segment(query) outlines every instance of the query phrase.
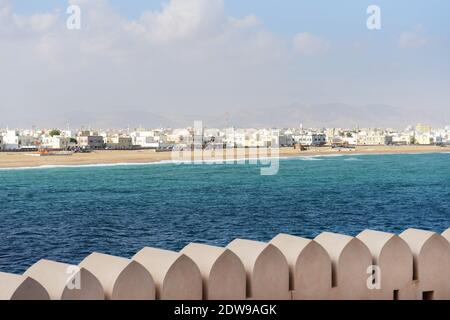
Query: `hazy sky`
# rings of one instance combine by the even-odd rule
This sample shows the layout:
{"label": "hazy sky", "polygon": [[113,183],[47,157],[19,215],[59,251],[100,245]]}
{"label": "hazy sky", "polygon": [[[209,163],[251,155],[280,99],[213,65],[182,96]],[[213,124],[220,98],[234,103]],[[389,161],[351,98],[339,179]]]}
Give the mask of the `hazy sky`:
{"label": "hazy sky", "polygon": [[[314,111],[324,105],[331,115],[335,104],[339,111],[335,121],[378,125],[386,117],[391,125],[403,126],[408,122],[427,122],[437,125],[450,124],[450,1],[374,0],[370,1],[278,0],[69,0],[0,0],[0,127],[49,126],[82,125],[103,126],[187,126],[194,120],[203,120],[210,126],[231,124],[248,125],[295,125],[302,121],[307,125],[317,125]],[[371,31],[366,28],[367,6],[375,4],[381,8],[382,30]],[[67,30],[66,25],[68,4],[78,4],[82,10],[81,30]],[[272,115],[276,115],[277,123],[271,123]],[[370,108],[372,112],[354,112]]]}

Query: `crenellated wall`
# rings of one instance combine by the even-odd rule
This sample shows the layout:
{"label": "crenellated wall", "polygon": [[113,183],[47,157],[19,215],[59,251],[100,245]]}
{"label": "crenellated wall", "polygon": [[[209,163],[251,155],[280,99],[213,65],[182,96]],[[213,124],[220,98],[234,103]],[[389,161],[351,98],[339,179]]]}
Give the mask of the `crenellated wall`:
{"label": "crenellated wall", "polygon": [[442,234],[423,230],[409,229],[398,235],[378,231],[366,230],[354,237],[339,234],[324,232],[312,240],[284,234],[280,234],[267,243],[249,240],[236,239],[224,248],[201,244],[191,243],[178,252],[152,248],[143,248],[130,259],[93,252],[77,266],[42,259],[34,264],[22,275],[0,273],[0,300],[52,299],[57,300],[66,299],[157,300],[233,300],[256,299],[278,300],[329,299],[364,299],[403,300],[440,299],[450,300],[450,228]]}

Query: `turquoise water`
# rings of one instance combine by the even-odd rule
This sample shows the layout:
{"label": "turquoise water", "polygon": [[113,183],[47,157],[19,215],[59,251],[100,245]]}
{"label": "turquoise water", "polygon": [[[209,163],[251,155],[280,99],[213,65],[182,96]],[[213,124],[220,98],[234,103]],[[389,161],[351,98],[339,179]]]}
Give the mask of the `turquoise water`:
{"label": "turquoise water", "polygon": [[0,271],[22,272],[31,264],[42,258],[72,263],[77,263],[93,251],[129,257],[146,245],[178,250],[190,242],[200,242],[223,246],[237,237],[266,241],[281,232],[312,238],[324,230],[354,235],[367,228],[399,233],[410,226],[441,232],[450,226],[450,154],[428,154],[424,155],[371,155],[303,158],[280,160],[280,172],[274,176],[260,176],[260,167],[253,165],[181,165],[167,164],[16,170],[0,170]]}

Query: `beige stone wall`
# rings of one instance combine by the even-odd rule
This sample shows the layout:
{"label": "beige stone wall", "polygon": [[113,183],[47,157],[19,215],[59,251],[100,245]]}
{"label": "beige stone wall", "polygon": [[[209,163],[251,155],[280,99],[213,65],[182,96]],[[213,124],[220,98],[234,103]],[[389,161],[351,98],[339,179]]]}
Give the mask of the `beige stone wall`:
{"label": "beige stone wall", "polygon": [[373,299],[382,300],[405,299],[411,300],[434,299],[450,300],[450,228],[441,234],[425,230],[409,229],[398,235],[365,229],[355,237],[333,233],[325,232],[312,239],[280,234],[267,243],[249,240],[236,239],[224,248],[202,244],[191,243],[179,252],[153,248],[143,248],[130,259],[93,252],[76,266],[48,260],[41,260],[29,267],[23,275],[0,273],[0,300],[52,299],[56,300],[75,299],[150,300],[237,300],[256,299],[279,300],[312,300],[323,299],[350,300]]}

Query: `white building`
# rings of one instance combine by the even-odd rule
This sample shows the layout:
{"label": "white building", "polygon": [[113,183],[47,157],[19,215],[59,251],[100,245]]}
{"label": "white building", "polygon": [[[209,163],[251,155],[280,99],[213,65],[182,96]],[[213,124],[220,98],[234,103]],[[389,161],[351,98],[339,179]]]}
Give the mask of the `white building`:
{"label": "white building", "polygon": [[223,132],[218,129],[213,128],[209,128],[204,130],[204,141],[207,145],[212,146],[222,146],[224,142],[225,135],[224,132]]}
{"label": "white building", "polygon": [[55,136],[43,136],[41,146],[46,148],[57,149],[66,149],[71,146],[71,141],[69,137],[64,137],[59,135]]}
{"label": "white building", "polygon": [[42,135],[41,138],[41,143],[40,145],[45,148],[51,148],[52,146],[52,141],[53,137],[49,135]]}
{"label": "white building", "polygon": [[392,143],[396,145],[410,145],[413,140],[413,136],[415,135],[408,133],[397,133],[393,135],[392,139]]}
{"label": "white building", "polygon": [[81,136],[77,137],[77,142],[79,146],[83,148],[98,149],[103,149],[104,147],[104,141],[103,136]]}
{"label": "white building", "polygon": [[433,135],[432,138],[432,142],[437,145],[440,145],[445,144],[446,139],[441,135]]}
{"label": "white building", "polygon": [[433,143],[433,140],[430,134],[416,134],[416,136],[414,138],[416,144],[423,145],[429,145]]}
{"label": "white building", "polygon": [[154,137],[148,136],[141,136],[137,137],[134,137],[133,145],[139,146],[143,148],[155,148],[159,147],[159,142],[155,141]]}
{"label": "white building", "polygon": [[192,130],[186,129],[176,129],[172,131],[172,133],[167,135],[167,140],[172,143],[179,144],[177,143],[184,144],[192,144],[193,140],[193,132],[190,131]]}
{"label": "white building", "polygon": [[[146,131],[141,130],[130,133],[130,137],[132,138],[132,144],[135,146],[139,146],[143,148],[153,148],[157,149],[162,148],[167,146],[167,136],[162,132],[158,130]],[[179,137],[180,136],[170,137],[178,141]]]}
{"label": "white building", "polygon": [[3,146],[4,150],[18,150],[19,148],[19,135],[18,131],[14,130],[7,130],[6,135],[4,135],[3,140]]}
{"label": "white building", "polygon": [[254,146],[263,147],[273,147],[271,146],[278,147],[279,145],[279,130],[269,129],[261,129],[251,137],[255,140],[250,142],[250,147],[256,147]]}
{"label": "white building", "polygon": [[326,140],[326,136],[324,133],[320,133],[308,132],[306,133],[302,133],[293,137],[295,142],[306,146],[321,146],[326,144],[327,138]]}
{"label": "white building", "polygon": [[37,147],[40,143],[40,138],[36,136],[32,135],[19,135],[19,148],[22,149],[37,148]]}
{"label": "white building", "polygon": [[383,132],[379,132],[374,130],[371,130],[367,131],[362,131],[357,134],[357,144],[360,145],[388,145],[393,143],[393,136],[387,134]]}
{"label": "white building", "polygon": [[342,138],[343,139],[343,143],[346,145],[352,146],[356,146],[357,144],[357,137],[354,135],[349,135]]}

